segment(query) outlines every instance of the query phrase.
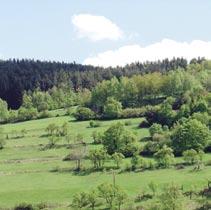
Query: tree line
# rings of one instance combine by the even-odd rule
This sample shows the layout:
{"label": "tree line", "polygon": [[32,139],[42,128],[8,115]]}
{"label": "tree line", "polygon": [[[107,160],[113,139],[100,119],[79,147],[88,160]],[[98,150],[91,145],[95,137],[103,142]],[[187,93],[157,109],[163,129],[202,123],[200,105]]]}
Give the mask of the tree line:
{"label": "tree line", "polygon": [[[54,62],[34,60],[29,60],[25,59],[19,60],[14,59],[12,60],[0,60],[0,97],[7,102],[10,108],[15,109],[19,108],[22,104],[22,100],[23,92],[29,90],[33,91],[37,88],[39,88],[43,91],[46,91],[54,86],[58,86],[66,80],[71,88],[72,87],[75,91],[85,88],[90,89],[96,85],[99,82],[103,80],[108,80],[115,76],[115,77],[119,78],[122,76],[127,76],[129,77],[136,74],[141,74],[153,72],[157,71],[163,73],[172,70],[180,68],[186,69],[188,61],[182,58],[179,58],[171,60],[165,59],[165,60],[156,62],[136,63],[131,64],[124,67],[109,68],[105,68],[89,66],[74,63]],[[203,59],[193,59],[191,63],[201,63]]]}

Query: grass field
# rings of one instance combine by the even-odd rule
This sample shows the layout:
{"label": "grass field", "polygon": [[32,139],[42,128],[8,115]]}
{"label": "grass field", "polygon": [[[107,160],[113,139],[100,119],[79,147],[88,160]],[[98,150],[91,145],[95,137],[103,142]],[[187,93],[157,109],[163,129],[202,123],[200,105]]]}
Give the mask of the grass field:
{"label": "grass field", "polygon": [[[63,147],[45,150],[39,149],[48,143],[45,130],[49,123],[54,123],[60,125],[65,122],[69,123],[71,131],[73,135],[82,134],[87,143],[91,143],[92,139],[91,135],[94,130],[105,130],[110,125],[118,121],[128,121],[126,120],[102,121],[102,125],[98,128],[89,128],[89,121],[80,122],[76,122],[68,116],[60,116],[46,119],[37,120],[13,124],[3,125],[5,133],[12,135],[15,129],[18,133],[23,129],[27,130],[25,137],[7,139],[6,148],[0,151],[0,207],[12,207],[20,203],[25,202],[34,204],[44,202],[57,205],[59,209],[68,209],[67,207],[71,202],[72,197],[75,193],[91,189],[104,182],[112,182],[112,174],[110,170],[84,174],[76,174],[70,170],[76,163],[62,160],[69,152],[69,148]],[[147,190],[147,186],[152,180],[161,186],[171,182],[177,183],[184,186],[184,189],[194,185],[197,189],[207,184],[207,179],[211,179],[211,167],[206,166],[202,171],[193,172],[191,166],[181,170],[171,169],[165,169],[140,172],[134,172],[116,173],[116,180],[117,184],[123,187],[132,198],[142,190]],[[132,123],[128,128],[135,132],[139,139],[149,135],[148,130],[137,128],[142,119],[129,119]],[[86,167],[90,167],[90,162],[86,160],[82,163]],[[205,154],[205,160],[211,160],[211,155]],[[107,162],[106,165],[111,166],[115,164],[112,162]],[[54,173],[57,168],[61,169]],[[63,144],[64,140],[58,143]],[[89,145],[89,147],[94,147],[94,145]],[[181,162],[181,159],[176,160]],[[130,161],[125,159],[125,162]]]}

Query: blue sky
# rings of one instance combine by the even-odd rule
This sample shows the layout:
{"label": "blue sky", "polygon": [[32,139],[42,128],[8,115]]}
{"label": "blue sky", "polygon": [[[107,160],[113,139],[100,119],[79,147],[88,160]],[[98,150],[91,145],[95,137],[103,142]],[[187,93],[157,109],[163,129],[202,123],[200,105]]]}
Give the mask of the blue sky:
{"label": "blue sky", "polygon": [[180,55],[188,58],[192,56],[205,56],[209,58],[209,50],[211,52],[211,29],[210,25],[211,15],[211,0],[100,0],[0,0],[0,56],[2,59],[13,58],[31,58],[45,60],[51,60],[83,63],[108,66],[111,65],[123,65],[127,63],[135,61],[154,60],[162,58],[168,55],[172,56],[176,56]]}

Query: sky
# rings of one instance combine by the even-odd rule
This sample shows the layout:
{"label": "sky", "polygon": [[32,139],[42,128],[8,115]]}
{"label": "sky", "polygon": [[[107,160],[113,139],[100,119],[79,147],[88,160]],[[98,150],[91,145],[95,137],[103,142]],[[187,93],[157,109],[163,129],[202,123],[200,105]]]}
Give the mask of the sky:
{"label": "sky", "polygon": [[132,62],[143,62],[147,60],[152,61],[166,58],[183,57],[189,60],[194,57],[205,57],[211,60],[211,29],[210,25],[211,15],[211,0],[104,0],[4,0],[0,0],[0,59],[19,58],[24,58],[55,61],[73,62],[98,66],[114,66],[118,65],[123,66]]}

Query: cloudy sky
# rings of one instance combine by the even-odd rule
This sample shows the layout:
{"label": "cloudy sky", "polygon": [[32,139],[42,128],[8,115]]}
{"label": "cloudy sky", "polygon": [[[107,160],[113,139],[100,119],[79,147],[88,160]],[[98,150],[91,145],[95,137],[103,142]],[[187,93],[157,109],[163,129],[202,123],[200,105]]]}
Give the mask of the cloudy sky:
{"label": "cloudy sky", "polygon": [[103,66],[110,66],[123,65],[137,61],[156,60],[165,58],[180,57],[190,58],[201,56],[211,59],[211,29],[210,25],[211,15],[211,0],[104,0],[4,0],[0,0],[0,59],[17,58],[30,58],[44,60],[53,60],[58,61],[73,62]]}

